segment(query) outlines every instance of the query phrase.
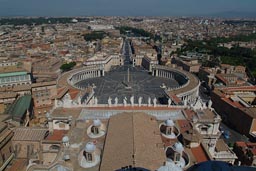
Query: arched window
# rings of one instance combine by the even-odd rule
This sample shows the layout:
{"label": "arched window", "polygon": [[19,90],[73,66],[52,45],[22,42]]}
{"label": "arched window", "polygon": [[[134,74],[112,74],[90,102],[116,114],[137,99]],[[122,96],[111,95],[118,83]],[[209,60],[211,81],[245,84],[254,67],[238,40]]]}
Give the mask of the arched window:
{"label": "arched window", "polygon": [[87,161],[92,161],[92,154],[91,153],[87,153]]}
{"label": "arched window", "polygon": [[61,148],[57,145],[51,145],[49,149],[50,150],[59,150]]}
{"label": "arched window", "polygon": [[99,134],[99,128],[94,126],[91,127],[91,132],[95,134]]}

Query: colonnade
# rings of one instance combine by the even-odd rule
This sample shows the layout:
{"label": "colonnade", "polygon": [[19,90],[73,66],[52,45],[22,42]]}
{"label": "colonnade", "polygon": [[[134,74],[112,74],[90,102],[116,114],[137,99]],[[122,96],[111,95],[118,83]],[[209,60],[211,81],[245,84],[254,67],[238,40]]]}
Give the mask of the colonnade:
{"label": "colonnade", "polygon": [[188,103],[195,102],[195,101],[199,95],[199,90],[196,88],[187,92],[185,93],[187,94],[181,94],[177,96],[180,97],[182,101],[185,101],[185,99]]}
{"label": "colonnade", "polygon": [[[198,79],[193,75],[190,73],[178,69],[170,68],[163,66],[155,65],[157,66],[154,66],[152,73],[153,76],[166,78],[173,79],[174,79],[179,82],[184,82],[183,84],[176,88],[166,90],[166,93],[169,97],[169,93],[171,92],[181,99],[182,101],[186,101],[188,103],[195,102],[195,101],[199,95],[199,89],[200,83]],[[181,79],[184,78],[184,81],[178,80],[175,79]]]}
{"label": "colonnade", "polygon": [[174,76],[172,72],[171,71],[161,70],[155,69],[152,73],[153,76],[166,78],[173,79],[174,79]]}
{"label": "colonnade", "polygon": [[81,71],[72,75],[70,79],[70,83],[73,85],[76,84],[76,83],[81,81],[84,80],[91,78],[100,77],[105,75],[104,70],[90,70],[86,71]]}

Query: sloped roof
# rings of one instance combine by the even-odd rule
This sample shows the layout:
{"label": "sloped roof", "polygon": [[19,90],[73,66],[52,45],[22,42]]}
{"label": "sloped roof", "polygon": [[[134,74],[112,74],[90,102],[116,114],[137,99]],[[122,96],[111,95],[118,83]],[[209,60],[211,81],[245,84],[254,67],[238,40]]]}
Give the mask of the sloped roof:
{"label": "sloped roof", "polygon": [[15,141],[40,141],[46,138],[48,130],[49,129],[41,128],[35,128],[23,127],[19,127],[21,128],[16,128],[14,132],[14,135],[12,140]]}
{"label": "sloped roof", "polygon": [[166,160],[165,154],[163,148],[161,148],[162,143],[160,133],[156,119],[153,117],[144,113],[123,113],[111,117],[109,121],[108,130],[104,148],[103,156],[100,171],[111,171],[120,169],[123,167],[128,166],[146,168],[150,170],[155,170],[159,168],[163,165]]}
{"label": "sloped roof", "polygon": [[31,95],[26,95],[19,98],[19,99],[12,104],[9,111],[8,110],[8,114],[12,115],[12,117],[21,119],[26,112],[28,108],[29,109],[31,102],[32,98]]}

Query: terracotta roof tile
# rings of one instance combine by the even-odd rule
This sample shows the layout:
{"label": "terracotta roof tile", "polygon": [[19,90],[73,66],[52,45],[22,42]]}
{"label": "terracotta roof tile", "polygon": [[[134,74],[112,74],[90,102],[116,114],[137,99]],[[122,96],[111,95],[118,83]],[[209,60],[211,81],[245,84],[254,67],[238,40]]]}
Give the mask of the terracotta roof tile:
{"label": "terracotta roof tile", "polygon": [[26,171],[27,164],[27,160],[25,159],[17,159],[19,160],[15,160],[11,166],[11,167],[6,170],[7,171]]}
{"label": "terracotta roof tile", "polygon": [[51,133],[46,139],[46,140],[55,141],[61,141],[63,137],[64,136],[69,132],[65,130],[54,130],[52,135]]}
{"label": "terracotta roof tile", "polygon": [[246,147],[247,146],[245,142],[236,142],[236,145],[242,147]]}
{"label": "terracotta roof tile", "polygon": [[180,131],[180,133],[184,133],[185,132],[192,129],[192,127],[189,121],[187,120],[177,120],[177,123],[179,127]]}
{"label": "terracotta roof tile", "polygon": [[68,92],[72,100],[74,100],[78,95],[80,91],[75,89],[69,89],[69,91]]}
{"label": "terracotta roof tile", "polygon": [[197,161],[197,163],[204,162],[204,161],[208,161],[208,158],[206,154],[201,145],[197,146],[199,147],[191,148],[191,150],[192,152]]}
{"label": "terracotta roof tile", "polygon": [[146,168],[151,170],[155,170],[162,166],[165,160],[164,151],[162,147],[162,143],[158,126],[158,124],[154,117],[148,115],[144,113],[125,113],[113,116],[112,116],[109,121],[107,137],[105,142],[104,149],[101,166],[100,170],[109,171],[117,170],[130,165],[134,167],[141,167]]}

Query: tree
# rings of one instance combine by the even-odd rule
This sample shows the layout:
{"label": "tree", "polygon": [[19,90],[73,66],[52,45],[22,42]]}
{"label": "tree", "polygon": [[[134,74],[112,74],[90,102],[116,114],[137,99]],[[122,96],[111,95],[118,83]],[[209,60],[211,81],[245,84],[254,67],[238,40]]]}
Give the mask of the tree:
{"label": "tree", "polygon": [[85,33],[84,38],[86,41],[101,40],[105,37],[106,33],[102,31],[94,31],[88,34],[86,34]]}
{"label": "tree", "polygon": [[66,63],[62,65],[61,65],[60,69],[64,72],[71,70],[76,64],[76,62],[69,62],[71,63]]}
{"label": "tree", "polygon": [[125,35],[128,34],[132,33],[134,35],[132,36],[141,37],[147,37],[154,38],[153,34],[144,30],[145,29],[140,29],[127,26],[123,26],[116,28],[119,29],[121,34]]}

